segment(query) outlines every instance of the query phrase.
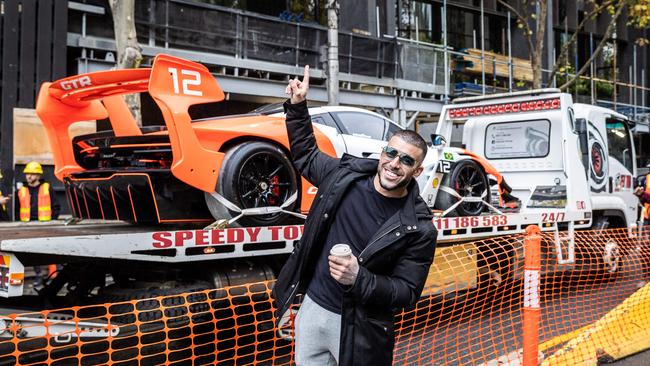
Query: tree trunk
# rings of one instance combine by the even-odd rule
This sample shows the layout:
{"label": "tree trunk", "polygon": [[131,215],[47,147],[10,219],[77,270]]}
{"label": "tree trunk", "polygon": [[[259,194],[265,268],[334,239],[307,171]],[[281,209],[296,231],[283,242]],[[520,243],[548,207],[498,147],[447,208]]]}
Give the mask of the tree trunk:
{"label": "tree trunk", "polygon": [[547,0],[540,0],[537,5],[536,14],[537,14],[536,25],[536,30],[534,48],[531,54],[531,66],[533,70],[533,88],[538,89],[542,87],[542,82],[543,78],[542,71],[542,60],[546,26],[547,6]]}
{"label": "tree trunk", "polygon": [[[137,40],[134,16],[134,8],[135,0],[109,0],[110,5],[113,17],[114,29],[117,52],[117,63],[116,67],[119,69],[139,67],[142,60],[142,50]],[[125,96],[125,100],[136,120],[138,126],[142,126],[140,101],[139,94],[129,94]]]}

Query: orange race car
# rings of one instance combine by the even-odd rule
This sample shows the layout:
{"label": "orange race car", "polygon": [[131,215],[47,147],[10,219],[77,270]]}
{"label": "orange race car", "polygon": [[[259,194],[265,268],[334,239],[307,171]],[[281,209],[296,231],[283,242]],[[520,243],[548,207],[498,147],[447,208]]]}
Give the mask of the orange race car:
{"label": "orange race car", "polygon": [[[288,139],[283,115],[272,109],[255,113],[198,120],[191,120],[187,110],[191,105],[221,101],[225,97],[216,80],[203,65],[166,55],[157,55],[151,68],[105,71],[79,75],[44,84],[41,88],[36,109],[47,131],[54,155],[56,176],[64,182],[69,204],[75,217],[123,220],[138,223],[211,222],[217,219],[230,219],[244,225],[270,225],[280,223],[289,216],[308,212],[317,189],[300,177],[289,159]],[[314,123],[319,148],[331,156],[340,156],[345,152],[360,156],[371,156],[378,153],[392,133],[401,128],[378,114],[358,108],[342,107],[310,108]],[[138,127],[121,95],[148,91],[162,112],[166,126]],[[109,117],[113,130],[70,138],[68,127],[76,121],[103,119]]]}

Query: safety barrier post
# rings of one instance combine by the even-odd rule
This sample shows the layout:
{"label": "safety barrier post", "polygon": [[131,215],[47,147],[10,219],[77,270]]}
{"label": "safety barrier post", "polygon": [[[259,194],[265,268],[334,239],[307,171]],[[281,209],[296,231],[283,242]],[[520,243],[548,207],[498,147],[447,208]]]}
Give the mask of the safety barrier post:
{"label": "safety barrier post", "polygon": [[524,292],[523,313],[523,366],[538,366],[539,329],[540,313],[540,281],[541,259],[540,260],[541,241],[540,230],[538,226],[533,225],[526,228],[526,234],[524,242],[525,257],[524,272],[524,281],[523,288]]}

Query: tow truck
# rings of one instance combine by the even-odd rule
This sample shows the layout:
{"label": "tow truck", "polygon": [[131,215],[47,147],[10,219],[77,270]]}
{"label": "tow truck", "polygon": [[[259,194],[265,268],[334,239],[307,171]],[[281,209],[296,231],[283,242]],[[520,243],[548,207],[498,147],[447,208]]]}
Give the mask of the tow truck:
{"label": "tow truck", "polygon": [[[573,104],[571,96],[554,89],[547,89],[456,100],[443,108],[436,132],[432,137],[433,152],[427,155],[424,173],[418,178],[422,197],[436,212],[433,222],[438,230],[438,248],[425,290],[426,295],[475,288],[484,276],[498,286],[513,267],[489,265],[505,255],[513,265],[522,254],[515,248],[478,247],[474,241],[482,238],[522,233],[528,225],[539,225],[543,230],[556,232],[552,252],[560,265],[575,262],[574,230],[596,227],[634,227],[638,209],[632,191],[632,177],[636,176],[635,154],[627,119],[616,112],[593,106]],[[19,298],[25,293],[25,267],[56,263],[64,266],[39,292],[43,307],[51,307],[126,300],[184,290],[191,291],[273,279],[301,236],[303,227],[299,224],[234,228],[236,217],[205,227],[193,223],[161,225],[155,227],[137,226],[116,222],[81,222],[74,225],[48,224],[29,226],[0,224],[0,297]],[[451,131],[458,124],[464,124],[463,146],[450,147]],[[243,209],[235,207],[243,216],[281,211],[282,207]],[[607,263],[619,263],[615,242],[603,256]]]}
{"label": "tow truck", "polygon": [[[553,268],[574,268],[576,262],[586,258],[577,258],[575,238],[575,231],[581,229],[627,228],[630,236],[634,235],[638,216],[638,201],[633,194],[637,172],[635,151],[629,121],[624,115],[605,108],[573,102],[571,96],[555,88],[455,99],[452,104],[443,107],[436,131],[432,138],[435,154],[429,158],[437,162],[425,170],[426,182],[421,184],[421,195],[429,205],[438,210],[433,222],[440,232],[439,239],[443,242],[451,240],[458,242],[498,235],[522,233],[527,226],[536,224],[544,231],[552,231],[554,240],[549,248],[543,248],[546,257],[558,265]],[[500,283],[506,274],[520,273],[514,264],[521,264],[523,259],[522,245],[501,248],[496,245],[476,249],[471,242],[463,245],[466,253],[479,253],[476,270],[489,273],[488,278]],[[618,274],[623,254],[617,242],[611,239],[602,243],[601,255],[595,263],[585,263],[609,276]],[[463,125],[463,135],[460,146],[448,148],[447,143],[453,128]],[[512,207],[503,204],[504,196],[517,203]],[[447,288],[462,288],[457,281]],[[503,261],[509,265],[493,264],[496,259]],[[475,212],[472,216],[458,216],[462,213]],[[430,279],[437,272],[431,270]]]}

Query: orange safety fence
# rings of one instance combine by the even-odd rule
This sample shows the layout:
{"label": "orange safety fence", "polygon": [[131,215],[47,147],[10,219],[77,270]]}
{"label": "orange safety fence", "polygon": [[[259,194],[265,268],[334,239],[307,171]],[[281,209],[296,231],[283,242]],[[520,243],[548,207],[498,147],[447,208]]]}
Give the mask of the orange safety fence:
{"label": "orange safety fence", "polygon": [[[605,360],[615,357],[608,342],[618,344],[635,335],[635,329],[624,328],[632,322],[650,340],[650,291],[636,292],[643,285],[650,255],[650,234],[626,229],[575,232],[575,250],[571,252],[570,237],[565,233],[543,233],[538,241],[523,235],[511,235],[438,248],[423,296],[415,306],[396,312],[394,365],[475,365],[522,364],[524,348],[545,364],[579,365],[587,363],[586,358]],[[261,282],[240,286],[178,294],[169,293],[153,298],[0,316],[0,365],[154,365],[158,364],[189,365],[217,364],[222,365],[293,365],[292,319],[288,318],[282,329],[276,329],[273,320],[274,305],[270,297],[273,282]],[[524,271],[524,241],[540,245],[538,266],[528,263]],[[527,289],[526,306],[537,311],[538,322],[528,322],[524,330],[524,287]],[[629,322],[623,319],[631,314],[635,317]]]}

